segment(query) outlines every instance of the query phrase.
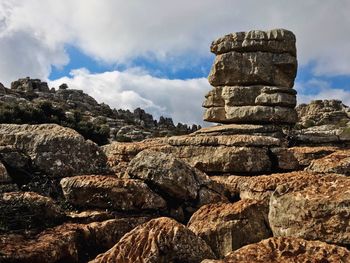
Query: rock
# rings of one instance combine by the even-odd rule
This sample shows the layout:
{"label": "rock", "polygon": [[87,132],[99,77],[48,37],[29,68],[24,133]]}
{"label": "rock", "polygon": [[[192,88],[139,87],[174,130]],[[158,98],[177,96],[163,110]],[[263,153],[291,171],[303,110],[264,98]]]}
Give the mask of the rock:
{"label": "rock", "polygon": [[134,211],[161,210],[166,207],[166,202],[160,196],[153,192],[149,188],[146,184],[139,180],[125,179],[120,179],[110,176],[103,176],[97,175],[95,176],[78,176],[66,178],[63,178],[60,183],[62,187],[63,193],[67,201],[76,206],[81,207],[100,208],[121,211]]}
{"label": "rock", "polygon": [[86,262],[101,252],[112,247],[124,234],[130,231],[139,224],[146,222],[149,219],[144,217],[137,218],[127,218],[113,219],[102,222],[96,222],[89,224],[66,224],[58,226],[54,228],[48,229],[36,235],[30,237],[19,234],[10,234],[0,235],[0,262],[15,262],[17,263],[40,262],[50,263],[59,262]]}
{"label": "rock", "polygon": [[6,168],[2,162],[0,160],[0,184],[4,184],[11,183],[12,181],[12,180],[7,171]]}
{"label": "rock", "polygon": [[272,194],[279,185],[283,185],[287,183],[291,186],[306,185],[310,182],[310,184],[315,180],[322,178],[322,175],[318,175],[313,173],[302,171],[296,171],[298,172],[281,173],[277,173],[269,175],[251,176],[212,176],[211,179],[224,186],[229,193],[234,197],[238,195],[242,199],[264,200],[268,203],[270,198]]}
{"label": "rock", "polygon": [[274,237],[262,241],[258,243],[248,245],[230,253],[222,260],[205,260],[201,263],[261,263],[265,262],[274,263],[305,262],[346,262],[350,261],[350,252],[345,248],[339,246],[333,245],[318,241],[309,241],[297,238],[285,237]]}
{"label": "rock", "polygon": [[290,31],[283,29],[274,29],[269,31],[253,30],[246,32],[240,32],[228,34],[223,37],[219,38],[212,43],[210,49],[214,54],[219,54],[226,53],[231,51],[246,52],[251,52],[260,51],[276,53],[288,53],[292,55],[292,56],[296,56],[296,52],[295,43],[296,42],[295,35]]}
{"label": "rock", "polygon": [[147,263],[170,262],[185,262],[194,263],[199,262],[205,258],[215,258],[210,248],[202,239],[198,237],[191,231],[171,218],[160,218],[154,219],[144,224],[139,226],[128,233],[112,248],[103,254],[100,254],[95,260],[91,261],[95,263],[104,262],[143,262]]}
{"label": "rock", "polygon": [[297,160],[300,166],[305,167],[309,165],[314,160],[319,159],[328,155],[334,152],[338,149],[337,147],[329,146],[318,146],[313,147],[295,147],[289,148],[289,151],[291,151]]}
{"label": "rock", "polygon": [[277,170],[289,171],[298,170],[299,166],[299,162],[298,161],[295,157],[292,151],[291,152],[288,148],[280,147],[270,148],[272,159],[276,162],[274,163],[275,167],[273,167]]}
{"label": "rock", "polygon": [[234,51],[217,55],[208,78],[209,82],[212,86],[257,85],[265,85],[289,87],[290,88],[293,86],[297,68],[297,61],[295,57],[287,53],[273,53],[256,51],[258,52],[241,53]]}
{"label": "rock", "polygon": [[17,170],[20,169],[29,169],[31,165],[31,161],[29,156],[26,155],[18,149],[10,145],[6,146],[0,146],[0,158],[3,163],[12,168]]}
{"label": "rock", "polygon": [[350,149],[345,149],[347,150],[339,150],[332,153],[321,158],[311,161],[310,165],[305,169],[308,171],[319,173],[336,173],[341,174],[350,175]]}
{"label": "rock", "polygon": [[350,191],[350,179],[344,176],[334,174],[322,176],[306,182],[292,185],[288,183],[277,187],[270,199],[269,222],[274,236],[285,236],[298,237],[310,240],[318,240],[341,245],[346,246],[350,245]]}
{"label": "rock", "polygon": [[5,231],[48,227],[62,222],[65,216],[59,207],[54,202],[51,198],[45,197],[33,192],[7,192],[0,195],[0,207],[2,212],[0,215],[0,230]]}
{"label": "rock", "polygon": [[[250,86],[246,87],[242,86],[224,86],[223,88],[222,86],[222,91],[221,95],[224,102],[224,105],[215,105],[216,107],[223,106],[255,106],[256,104],[255,102],[257,97],[261,94],[261,90],[265,87],[263,86]],[[217,90],[220,87],[216,87]]]}
{"label": "rock", "polygon": [[222,87],[214,87],[213,89],[208,92],[205,96],[206,99],[205,100],[202,105],[202,107],[208,108],[213,107],[223,107],[225,106],[225,102],[222,96]]}
{"label": "rock", "polygon": [[198,211],[193,214],[188,224],[189,229],[193,231],[198,236],[202,238],[211,248],[218,258],[222,258],[228,253],[250,243],[254,243],[271,236],[271,232],[267,226],[267,222],[268,207],[262,202],[251,200],[242,200],[235,203],[219,203],[202,206]]}
{"label": "rock", "polygon": [[239,107],[224,107],[226,108],[217,107],[206,109],[204,117],[204,120],[207,121],[223,123],[252,124],[261,124],[265,123],[280,124],[292,124],[296,123],[297,119],[296,112],[292,109],[278,106],[274,107],[266,106],[241,106]]}
{"label": "rock", "polygon": [[82,136],[72,129],[62,127],[55,124],[30,125],[0,124],[0,145],[5,146],[10,145],[30,156],[33,166],[38,169],[46,173],[55,177],[61,177],[89,173],[98,173],[103,171],[106,161],[106,157],[96,144],[90,141],[86,141]]}
{"label": "rock", "polygon": [[48,87],[47,82],[42,82],[41,80],[37,79],[31,79],[28,77],[26,78],[20,79],[11,83],[11,89],[14,90],[25,92],[35,92],[33,91],[40,92],[49,92],[49,88]]}
{"label": "rock", "polygon": [[297,102],[296,100],[296,96],[294,95],[283,93],[279,93],[269,94],[263,93],[256,97],[255,102],[256,105],[269,106],[277,106],[294,108],[295,107]]}

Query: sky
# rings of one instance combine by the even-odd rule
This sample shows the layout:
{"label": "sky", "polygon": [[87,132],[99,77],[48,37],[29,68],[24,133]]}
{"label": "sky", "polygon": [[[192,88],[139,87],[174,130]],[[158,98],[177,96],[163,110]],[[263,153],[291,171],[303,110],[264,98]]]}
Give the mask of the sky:
{"label": "sky", "polygon": [[92,96],[99,102],[105,102],[114,108],[133,109],[140,107],[153,114],[156,119],[161,115],[174,118],[174,122],[203,124],[202,120],[203,110],[201,106],[205,95],[211,88],[206,80],[215,56],[210,53],[209,47],[213,40],[228,33],[256,29],[267,30],[275,28],[284,28],[294,32],[297,40],[298,72],[294,87],[298,92],[298,103],[306,103],[314,99],[339,99],[350,106],[350,0],[176,0],[143,0],[0,0],[0,82],[9,87],[11,82],[19,78],[28,76],[48,81],[50,87],[56,87],[65,82],[71,88],[80,89]]}

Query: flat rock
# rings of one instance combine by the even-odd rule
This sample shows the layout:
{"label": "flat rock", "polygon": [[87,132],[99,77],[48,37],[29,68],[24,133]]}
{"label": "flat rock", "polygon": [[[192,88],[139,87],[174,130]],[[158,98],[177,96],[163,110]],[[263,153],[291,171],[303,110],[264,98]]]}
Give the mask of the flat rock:
{"label": "flat rock", "polygon": [[269,222],[274,236],[287,236],[298,237],[310,240],[317,240],[348,246],[350,243],[350,191],[350,179],[344,176],[331,174],[323,176],[306,182],[292,185],[288,183],[277,187],[270,199]]}
{"label": "flat rock", "polygon": [[213,86],[231,86],[240,85],[244,86],[255,85],[265,85],[289,87],[289,88],[293,87],[297,68],[297,61],[295,57],[287,53],[283,53],[279,54],[266,52],[257,52],[241,53],[234,51],[217,55],[208,77],[209,83]]}
{"label": "flat rock", "polygon": [[165,208],[166,206],[164,199],[152,191],[146,184],[139,180],[127,179],[120,179],[110,176],[90,175],[92,176],[79,176],[63,178],[60,183],[62,187],[63,193],[67,201],[76,206],[80,207],[101,208],[113,210],[124,211],[156,210]]}
{"label": "flat rock", "polygon": [[295,147],[289,148],[289,151],[291,151],[297,160],[300,166],[305,167],[309,165],[314,160],[316,160],[326,156],[338,150],[339,148],[331,146],[317,146],[311,147],[303,146],[305,147],[299,146],[301,147]]}
{"label": "flat rock", "polygon": [[273,237],[254,244],[250,244],[230,253],[222,260],[205,260],[201,263],[279,263],[302,262],[327,262],[331,263],[346,262],[350,262],[350,253],[346,248],[317,241],[308,241],[300,238],[282,237]]}
{"label": "flat rock", "polygon": [[336,173],[341,174],[350,175],[350,149],[345,149],[347,150],[339,150],[332,153],[321,158],[314,160],[312,160],[310,164],[306,169],[308,171],[320,173]]}
{"label": "flat rock", "polygon": [[266,52],[279,53],[288,53],[296,57],[296,49],[295,45],[296,39],[294,34],[290,31],[283,29],[274,29],[266,31],[257,30],[253,30],[246,32],[240,32],[228,34],[212,42],[210,49],[214,54],[219,54],[226,53],[231,51],[246,52],[262,51]]}
{"label": "flat rock", "polygon": [[101,222],[96,222],[89,224],[74,224],[70,223],[51,228],[33,236],[28,236],[20,234],[6,234],[0,235],[0,262],[14,262],[18,263],[39,262],[51,263],[62,262],[86,262],[97,254],[110,248],[119,241],[122,236],[138,225],[144,223],[150,219],[143,217],[131,217],[127,218],[113,219]]}
{"label": "flat rock", "polygon": [[198,237],[191,231],[184,226],[172,219],[163,217],[161,218],[157,218],[137,227],[125,235],[123,237],[116,245],[106,252],[97,256],[93,263],[111,262],[122,262],[129,263],[139,262],[150,263],[181,262],[196,263],[206,258],[214,258],[214,255],[209,246],[202,239]]}
{"label": "flat rock", "polygon": [[277,106],[294,108],[295,107],[297,102],[296,100],[296,96],[294,95],[283,93],[279,93],[269,94],[263,93],[256,97],[255,102],[256,105],[269,106]]}
{"label": "flat rock", "polygon": [[38,169],[52,176],[59,177],[89,173],[97,173],[103,171],[106,161],[106,159],[103,153],[96,144],[88,140],[87,141],[77,132],[69,128],[65,128],[55,124],[28,125],[4,124],[0,124],[0,145],[5,146],[9,145],[19,149],[30,157],[34,166]]}
{"label": "flat rock", "polygon": [[275,106],[277,107],[267,106],[234,106],[230,107],[229,106],[225,107],[214,107],[206,109],[204,116],[204,121],[224,123],[251,124],[262,124],[266,123],[275,124],[292,124],[296,123],[297,119],[297,115],[294,109],[285,107]]}
{"label": "flat rock", "polygon": [[212,249],[218,258],[223,258],[227,253],[237,249],[245,245],[257,242],[271,236],[271,232],[266,225],[268,225],[267,221],[268,207],[262,202],[251,200],[242,200],[235,203],[217,203],[203,206],[193,214],[188,224],[189,229],[193,231],[198,236],[202,238]]}
{"label": "flat rock", "polygon": [[42,196],[33,192],[7,192],[0,195],[0,210],[2,211],[0,215],[0,230],[6,231],[13,230],[19,230],[35,228],[41,228],[56,225],[64,220],[64,214],[51,198]]}

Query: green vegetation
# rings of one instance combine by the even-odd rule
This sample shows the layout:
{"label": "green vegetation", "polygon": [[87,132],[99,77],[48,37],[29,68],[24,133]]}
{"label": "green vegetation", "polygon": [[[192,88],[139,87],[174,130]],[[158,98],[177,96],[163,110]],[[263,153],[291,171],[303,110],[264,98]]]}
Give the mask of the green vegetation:
{"label": "green vegetation", "polygon": [[100,145],[108,143],[109,133],[109,128],[101,118],[97,123],[94,123],[84,120],[82,112],[75,110],[72,115],[67,117],[63,109],[57,105],[53,106],[51,102],[47,101],[40,101],[39,103],[33,104],[26,103],[20,104],[8,102],[1,102],[0,107],[0,123],[29,124],[33,124],[54,123],[71,128],[83,135],[85,139],[89,139]]}

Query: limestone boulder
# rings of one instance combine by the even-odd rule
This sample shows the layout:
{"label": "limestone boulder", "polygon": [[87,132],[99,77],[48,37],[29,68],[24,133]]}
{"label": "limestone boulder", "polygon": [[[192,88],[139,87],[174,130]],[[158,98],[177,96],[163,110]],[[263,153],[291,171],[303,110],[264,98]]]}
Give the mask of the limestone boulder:
{"label": "limestone boulder", "polygon": [[198,236],[202,238],[211,248],[218,258],[222,258],[228,253],[245,245],[258,242],[271,236],[271,232],[268,227],[267,219],[268,209],[267,205],[262,202],[251,200],[242,200],[235,203],[221,203],[211,204],[203,206],[193,214],[188,224],[189,229],[193,231]]}
{"label": "limestone boulder", "polygon": [[256,105],[269,106],[277,106],[294,108],[295,107],[297,102],[296,100],[296,96],[294,95],[283,93],[277,93],[269,94],[263,93],[256,97],[255,102]]}
{"label": "limestone boulder", "polygon": [[2,211],[0,215],[0,230],[4,231],[29,229],[34,228],[43,228],[58,224],[64,220],[65,216],[60,208],[51,198],[45,197],[33,192],[7,192],[0,195],[0,210]]}
{"label": "limestone boulder", "polygon": [[205,260],[201,263],[279,263],[302,262],[328,262],[332,263],[341,262],[346,262],[350,261],[350,253],[346,248],[339,246],[329,244],[319,241],[310,241],[298,238],[284,237],[273,237],[254,244],[250,244],[230,253],[222,260]]}
{"label": "limestone boulder", "polygon": [[274,29],[269,31],[253,30],[246,32],[240,32],[228,34],[212,42],[210,49],[214,54],[219,54],[226,53],[231,51],[246,52],[251,52],[260,51],[276,53],[288,53],[296,57],[296,49],[295,45],[296,39],[294,34],[290,31],[283,29]]}
{"label": "limestone boulder", "polygon": [[339,150],[332,153],[321,158],[311,161],[310,165],[305,169],[308,171],[320,173],[335,173],[347,175],[350,175],[350,149],[345,149],[347,150]]}
{"label": "limestone boulder", "polygon": [[98,256],[91,262],[95,263],[110,262],[120,262],[131,263],[138,262],[153,263],[170,262],[184,262],[195,263],[207,258],[214,258],[214,255],[210,248],[204,241],[183,225],[170,218],[161,217],[163,218],[157,218],[137,227],[122,237],[122,238],[116,245],[106,252]]}
{"label": "limestone boulder", "polygon": [[134,211],[161,210],[166,207],[166,203],[162,197],[152,191],[146,184],[139,180],[127,179],[120,179],[110,176],[105,176],[93,175],[91,176],[79,176],[63,178],[60,183],[65,197],[68,202],[75,206],[80,207],[100,208],[105,209],[121,211]]}
{"label": "limestone boulder", "polygon": [[253,85],[265,85],[289,87],[289,88],[293,87],[297,68],[297,61],[295,57],[287,53],[281,53],[259,52],[261,51],[254,52],[242,53],[234,51],[217,55],[208,77],[209,83],[213,86],[231,86],[240,85],[244,86]]}
{"label": "limestone boulder", "polygon": [[106,161],[105,156],[96,144],[90,141],[86,141],[79,133],[71,129],[54,124],[28,125],[4,124],[0,124],[0,145],[5,146],[10,145],[20,150],[31,158],[32,163],[34,167],[52,176],[59,177],[89,173],[97,173],[103,171]]}
{"label": "limestone boulder", "polygon": [[309,240],[316,240],[348,246],[350,243],[350,191],[350,179],[344,176],[332,174],[319,177],[319,178],[295,185],[285,184],[277,187],[270,199],[269,222],[274,236],[289,236],[303,238]]}

